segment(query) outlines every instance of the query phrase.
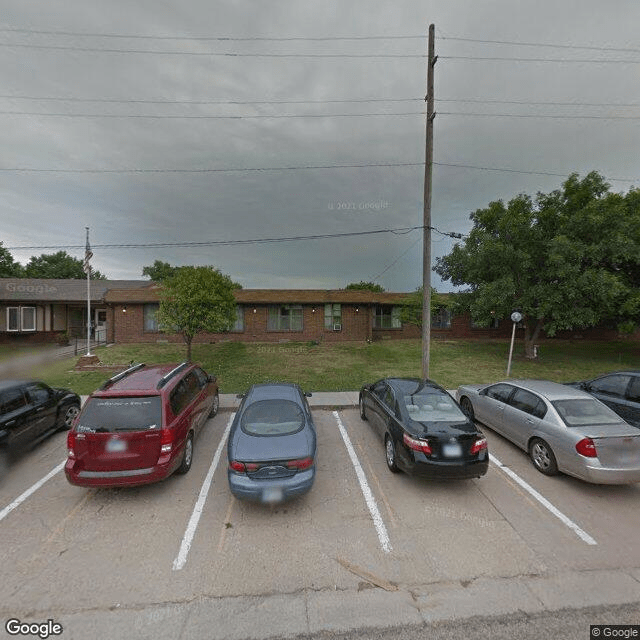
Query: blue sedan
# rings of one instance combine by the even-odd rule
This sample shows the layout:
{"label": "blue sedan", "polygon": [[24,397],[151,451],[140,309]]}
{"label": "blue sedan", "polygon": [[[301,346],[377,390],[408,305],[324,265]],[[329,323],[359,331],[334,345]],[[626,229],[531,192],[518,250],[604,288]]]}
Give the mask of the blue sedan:
{"label": "blue sedan", "polygon": [[314,482],[316,469],[316,432],[306,396],[298,385],[286,383],[270,383],[253,385],[244,397],[231,428],[228,445],[228,479],[231,492],[238,498],[269,503],[275,503],[304,494],[310,490]]}

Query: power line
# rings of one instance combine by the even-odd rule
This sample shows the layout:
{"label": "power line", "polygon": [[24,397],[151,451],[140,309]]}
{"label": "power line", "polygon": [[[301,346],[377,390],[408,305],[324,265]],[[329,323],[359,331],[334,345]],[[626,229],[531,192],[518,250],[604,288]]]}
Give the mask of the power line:
{"label": "power line", "polygon": [[[0,111],[0,115],[17,116],[26,116],[99,119],[142,119],[171,120],[244,120],[267,119],[320,118],[388,117],[425,116],[425,112],[347,113],[321,114],[268,114],[246,115],[216,115],[194,114],[127,114],[81,113],[6,111]],[[572,115],[494,113],[438,111],[436,115],[476,117],[563,119],[628,120],[639,120],[640,116],[592,115],[570,114]]]}
{"label": "power line", "polygon": [[[392,233],[396,235],[406,235],[416,230],[421,230],[424,226],[414,226],[412,227],[391,228],[375,230],[327,234],[318,234],[306,236],[277,237],[234,240],[197,241],[183,242],[149,243],[105,244],[92,244],[92,249],[122,249],[145,248],[187,247],[208,246],[226,246],[259,244],[341,238]],[[43,245],[41,246],[26,246],[4,247],[8,250],[45,250],[83,249],[84,245]],[[430,228],[441,235],[459,239],[463,237],[461,233],[449,232],[442,232],[435,227]]]}
{"label": "power line", "polygon": [[424,102],[424,98],[362,98],[315,100],[247,100],[243,101],[235,100],[179,100],[157,99],[119,99],[97,98],[62,97],[30,96],[5,94],[7,95],[0,95],[0,99],[13,99],[43,101],[113,103],[122,104],[157,104],[186,105],[253,105],[282,104],[334,104],[357,103],[398,102]]}
{"label": "power line", "polygon": [[[207,246],[227,246],[272,243],[349,237],[393,233],[397,235],[403,235],[422,228],[420,225],[415,227],[390,228],[377,230],[316,235],[284,237],[260,238],[237,240],[226,240],[183,242],[149,243],[105,244],[93,244],[92,249],[121,249],[144,248],[184,247]],[[5,247],[10,250],[70,249],[81,249],[84,245],[50,245],[48,246],[33,246]]]}
{"label": "power line", "polygon": [[[112,33],[108,32],[81,32],[75,31],[32,29],[13,27],[0,28],[0,33],[18,33],[34,35],[50,35],[70,37],[81,37],[142,40],[179,41],[189,41],[200,42],[205,41],[228,42],[308,42],[347,41],[398,40],[423,40],[427,39],[427,34],[409,35],[371,35],[357,36],[353,35],[339,36],[243,36],[186,36]],[[438,39],[473,43],[552,48],[575,50],[585,50],[640,53],[640,49],[619,47],[609,47],[589,45],[580,45],[528,42],[509,40],[501,40],[481,39],[451,36],[445,35],[440,28]]]}
{"label": "power line", "polygon": [[596,59],[582,59],[560,58],[524,58],[516,57],[494,56],[490,57],[482,56],[450,56],[441,55],[439,58],[440,59],[474,61],[504,61],[527,62],[546,63],[550,62],[557,63],[577,63],[600,64],[640,64],[640,60]]}
{"label": "power line", "polygon": [[406,35],[338,36],[310,37],[297,36],[281,37],[251,36],[244,37],[234,36],[181,36],[107,33],[62,31],[56,30],[40,30],[17,28],[1,28],[0,33],[21,33],[41,35],[54,35],[80,37],[88,37],[154,40],[185,41],[237,41],[242,42],[255,41],[278,42],[301,41],[344,41],[377,40],[396,40],[425,39],[427,35]]}
{"label": "power line", "polygon": [[[294,100],[290,99],[274,100],[181,100],[159,99],[129,99],[41,96],[2,94],[0,99],[42,101],[92,103],[121,104],[204,105],[247,105],[326,104],[419,102],[424,103],[424,98],[420,97],[407,98],[350,98],[315,100]],[[603,107],[640,107],[640,102],[625,103],[615,102],[544,101],[526,100],[509,100],[466,98],[435,98],[436,102],[445,103],[499,104],[545,106]]]}
{"label": "power line", "polygon": [[308,114],[269,114],[247,115],[215,115],[193,114],[189,115],[173,114],[104,114],[35,112],[13,111],[0,111],[0,115],[56,117],[75,118],[131,119],[181,119],[214,120],[220,119],[229,120],[270,119],[303,118],[362,117],[410,116],[417,115],[425,115],[424,112],[365,113]]}
{"label": "power line", "polygon": [[516,41],[498,40],[489,40],[446,36],[442,35],[439,39],[487,44],[493,44],[519,46],[541,47],[566,49],[575,50],[592,50],[605,52],[609,51],[614,52],[640,53],[640,49],[628,48],[607,47],[584,45],[554,44],[550,43],[537,43]]}
{"label": "power line", "polygon": [[[136,168],[110,169],[72,169],[54,168],[0,167],[0,173],[51,173],[74,174],[196,174],[223,173],[241,173],[283,171],[347,169],[423,167],[423,162],[403,163],[375,163],[327,165],[308,165],[273,167],[215,168],[199,168],[195,169],[165,168],[150,169]],[[436,166],[477,170],[557,177],[565,178],[569,176],[571,172],[561,173],[475,165],[454,163],[433,162]],[[633,183],[640,182],[639,178],[630,179],[605,176],[608,181]]]}
{"label": "power line", "polygon": [[304,53],[246,53],[230,52],[154,50],[122,49],[87,47],[60,45],[39,45],[19,43],[0,43],[0,47],[42,50],[87,52],[163,55],[176,55],[241,58],[334,58],[338,59],[353,58],[365,59],[398,58],[427,58],[422,54],[345,54],[323,53],[316,54]]}

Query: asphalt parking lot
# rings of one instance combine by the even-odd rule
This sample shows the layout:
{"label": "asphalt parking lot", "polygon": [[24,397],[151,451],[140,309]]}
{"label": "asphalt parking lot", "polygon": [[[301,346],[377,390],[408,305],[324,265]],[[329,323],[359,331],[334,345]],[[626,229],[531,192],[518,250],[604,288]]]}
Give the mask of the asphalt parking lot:
{"label": "asphalt parking lot", "polygon": [[263,637],[315,631],[425,622],[514,611],[532,611],[640,601],[640,486],[595,486],[565,476],[545,477],[535,470],[524,453],[486,428],[492,462],[486,477],[470,481],[440,482],[390,473],[385,465],[383,445],[354,407],[337,411],[314,409],[319,449],[317,480],[309,495],[272,507],[240,502],[229,493],[226,476],[226,437],[232,413],[224,411],[209,421],[196,443],[193,467],[186,476],[174,476],[159,484],[130,489],[84,489],[68,485],[61,467],[66,455],[66,433],[58,433],[18,461],[0,486],[0,545],[4,578],[0,585],[1,618],[34,621],[53,619],[64,626],[63,638],[99,637],[106,628],[113,638],[119,625],[136,637]]}

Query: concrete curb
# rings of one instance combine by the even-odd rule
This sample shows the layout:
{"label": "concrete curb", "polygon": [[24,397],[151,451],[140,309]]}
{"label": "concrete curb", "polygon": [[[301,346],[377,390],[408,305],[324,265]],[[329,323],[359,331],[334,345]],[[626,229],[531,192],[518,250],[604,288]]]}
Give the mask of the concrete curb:
{"label": "concrete curb", "polygon": [[144,604],[59,615],[58,621],[76,637],[135,637],[140,639],[166,637],[169,629],[172,636],[188,640],[206,637],[214,639],[259,639],[291,637],[298,634],[339,633],[357,629],[379,629],[408,626],[422,628],[438,622],[488,619],[511,614],[524,615],[607,605],[640,603],[640,568],[627,571],[615,570],[572,571],[544,576],[520,576],[504,578],[478,578],[469,583],[456,582],[421,585],[390,592],[372,586],[364,589],[305,591],[295,593],[228,597],[201,596],[189,602]]}

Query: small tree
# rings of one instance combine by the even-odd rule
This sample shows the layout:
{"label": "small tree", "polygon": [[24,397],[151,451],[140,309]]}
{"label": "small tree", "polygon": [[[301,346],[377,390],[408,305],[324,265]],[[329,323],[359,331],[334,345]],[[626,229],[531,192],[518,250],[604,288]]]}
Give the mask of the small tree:
{"label": "small tree", "polygon": [[174,274],[163,282],[160,305],[158,313],[158,321],[165,332],[181,334],[187,346],[187,360],[191,361],[192,341],[196,335],[203,332],[217,333],[230,329],[235,321],[236,303],[233,292],[236,287],[229,276],[212,267],[183,266],[178,268]]}
{"label": "small tree", "polygon": [[386,291],[381,285],[371,282],[360,281],[359,283],[352,283],[348,284],[345,288],[347,290],[364,290],[379,293]]}

